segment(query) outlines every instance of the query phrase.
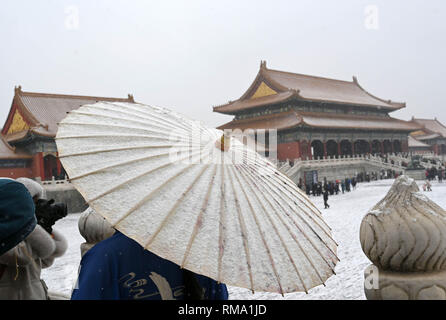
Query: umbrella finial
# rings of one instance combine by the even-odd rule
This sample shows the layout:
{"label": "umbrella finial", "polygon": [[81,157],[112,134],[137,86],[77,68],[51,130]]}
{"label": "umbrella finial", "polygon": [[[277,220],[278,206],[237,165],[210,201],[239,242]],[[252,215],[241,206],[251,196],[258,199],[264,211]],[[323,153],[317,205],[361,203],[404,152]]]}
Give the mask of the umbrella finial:
{"label": "umbrella finial", "polygon": [[217,140],[215,144],[217,148],[218,148],[223,151],[227,151],[230,147],[230,137],[227,133],[223,133],[220,139]]}

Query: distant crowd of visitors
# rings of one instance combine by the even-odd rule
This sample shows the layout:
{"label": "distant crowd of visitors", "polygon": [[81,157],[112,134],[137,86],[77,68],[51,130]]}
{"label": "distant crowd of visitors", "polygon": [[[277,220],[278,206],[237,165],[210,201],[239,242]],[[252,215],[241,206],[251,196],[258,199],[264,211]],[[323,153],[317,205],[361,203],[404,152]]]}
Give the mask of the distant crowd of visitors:
{"label": "distant crowd of visitors", "polygon": [[438,169],[434,167],[431,168],[426,170],[425,173],[426,179],[427,181],[431,181],[437,179],[438,177],[438,181],[441,183],[446,177],[445,174],[445,170],[442,168]]}
{"label": "distant crowd of visitors", "polygon": [[379,172],[374,172],[366,173],[362,172],[357,174],[355,177],[342,179],[338,179],[334,181],[328,181],[325,177],[323,183],[321,182],[304,183],[303,179],[299,179],[298,187],[305,192],[309,196],[323,196],[325,209],[329,209],[328,199],[329,195],[337,195],[341,193],[350,192],[356,189],[357,183],[363,182],[367,182],[385,179],[390,179],[397,178],[401,173],[397,172],[393,170],[383,170]]}

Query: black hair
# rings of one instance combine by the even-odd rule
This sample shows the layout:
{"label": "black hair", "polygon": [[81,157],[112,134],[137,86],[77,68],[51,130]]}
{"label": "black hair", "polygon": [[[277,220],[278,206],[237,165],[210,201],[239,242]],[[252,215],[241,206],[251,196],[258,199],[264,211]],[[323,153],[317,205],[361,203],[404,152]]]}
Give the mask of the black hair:
{"label": "black hair", "polygon": [[195,274],[188,270],[182,268],[183,272],[183,281],[185,286],[184,293],[184,299],[187,300],[204,300],[205,298],[205,289],[201,287],[195,275]]}

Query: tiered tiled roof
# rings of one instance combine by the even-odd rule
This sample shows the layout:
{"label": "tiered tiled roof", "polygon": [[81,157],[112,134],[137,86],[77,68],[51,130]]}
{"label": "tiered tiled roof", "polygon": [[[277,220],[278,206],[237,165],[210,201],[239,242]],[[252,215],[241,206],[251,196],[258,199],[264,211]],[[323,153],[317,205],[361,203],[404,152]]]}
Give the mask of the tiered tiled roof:
{"label": "tiered tiled roof", "polygon": [[435,138],[440,137],[446,138],[446,127],[435,118],[436,119],[422,119],[412,118],[412,122],[416,123],[422,127],[425,134],[421,134],[416,136],[416,139],[421,140],[427,140]]}
{"label": "tiered tiled roof", "polygon": [[[127,98],[113,98],[86,96],[69,95],[23,92],[20,86],[15,89],[15,94],[12,106],[2,131],[8,141],[20,139],[30,133],[48,137],[55,137],[57,130],[57,123],[63,119],[69,111],[76,109],[85,104],[94,103],[98,101],[129,102],[134,102],[133,98],[130,94]],[[15,127],[11,128],[12,123]]]}
{"label": "tiered tiled roof", "polygon": [[370,129],[377,130],[400,131],[408,132],[419,129],[419,126],[413,123],[389,117],[371,116],[365,116],[349,114],[323,113],[292,111],[288,111],[283,113],[276,113],[258,117],[238,120],[234,120],[219,127],[219,129],[271,129],[284,130],[294,128],[300,126],[307,127],[311,127],[347,129]]}
{"label": "tiered tiled roof", "polygon": [[[268,69],[265,62],[261,62],[261,66],[256,78],[250,87],[241,98],[235,101],[231,101],[224,105],[213,107],[214,112],[229,114],[234,114],[268,104],[272,104],[286,101],[293,98],[308,101],[331,103],[335,103],[345,105],[361,106],[388,110],[393,111],[405,107],[405,103],[395,102],[388,100],[381,99],[371,94],[362,88],[354,76],[352,82],[300,74]],[[264,94],[258,94],[258,90],[262,90]]]}
{"label": "tiered tiled roof", "polygon": [[415,147],[418,148],[430,148],[431,146],[420,141],[413,137],[409,135],[408,138],[408,147],[411,148]]}

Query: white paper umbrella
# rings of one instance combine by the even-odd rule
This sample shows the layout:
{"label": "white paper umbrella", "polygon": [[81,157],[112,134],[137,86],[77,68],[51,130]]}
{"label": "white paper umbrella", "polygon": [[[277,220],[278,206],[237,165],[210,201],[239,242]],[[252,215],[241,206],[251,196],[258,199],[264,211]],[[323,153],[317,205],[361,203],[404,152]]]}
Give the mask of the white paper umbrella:
{"label": "white paper umbrella", "polygon": [[229,285],[247,288],[252,290],[283,293],[305,291],[326,281],[334,272],[337,245],[331,237],[331,231],[322,218],[320,213],[303,192],[271,163],[233,137],[223,138],[220,130],[207,128],[167,109],[138,104],[101,102],[91,105],[86,105],[72,112],[60,123],[56,139],[60,159],[72,182],[94,210],[101,214],[117,229],[150,251],[187,269]]}

